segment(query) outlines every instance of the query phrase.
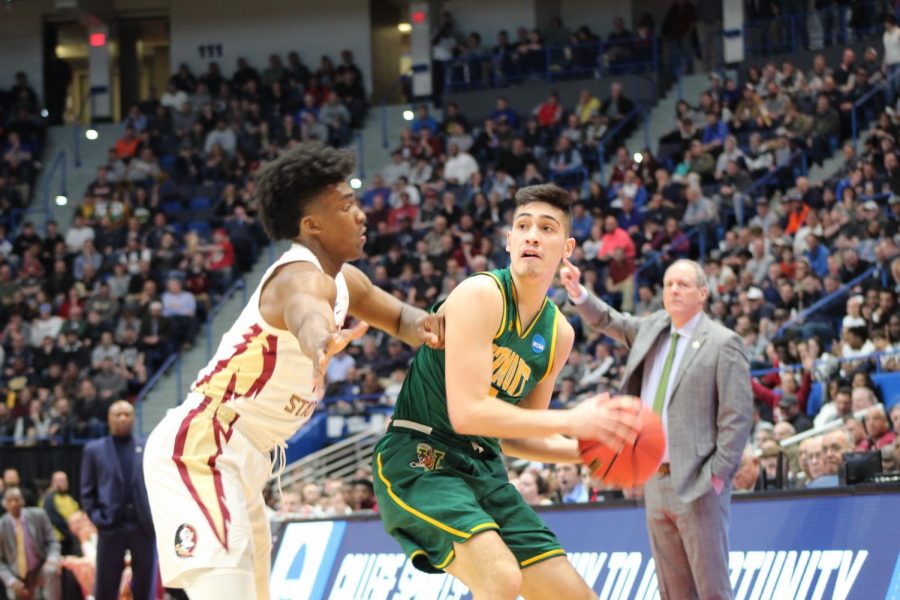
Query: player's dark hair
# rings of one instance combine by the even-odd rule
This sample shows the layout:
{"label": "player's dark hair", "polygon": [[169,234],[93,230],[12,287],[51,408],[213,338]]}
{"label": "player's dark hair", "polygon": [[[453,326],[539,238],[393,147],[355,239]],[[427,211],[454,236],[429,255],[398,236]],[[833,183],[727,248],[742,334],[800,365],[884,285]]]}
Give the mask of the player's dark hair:
{"label": "player's dark hair", "polygon": [[554,184],[538,184],[524,187],[518,190],[515,195],[516,210],[528,204],[536,202],[541,202],[549,204],[557,208],[562,211],[566,219],[565,225],[567,232],[571,228],[571,216],[572,198],[571,193]]}
{"label": "player's dark hair", "polygon": [[267,234],[274,240],[295,239],[299,234],[299,220],[307,214],[311,202],[331,186],[346,181],[355,168],[355,155],[351,150],[330,148],[320,143],[304,143],[284,152],[277,158],[264,166],[256,174],[257,192],[261,207],[260,220]]}

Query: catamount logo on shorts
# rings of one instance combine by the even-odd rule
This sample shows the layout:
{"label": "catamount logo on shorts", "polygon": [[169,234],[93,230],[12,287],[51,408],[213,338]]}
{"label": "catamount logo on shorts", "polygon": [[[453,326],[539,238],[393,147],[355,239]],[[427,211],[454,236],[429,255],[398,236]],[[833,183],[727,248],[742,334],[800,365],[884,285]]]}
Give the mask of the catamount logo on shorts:
{"label": "catamount logo on shorts", "polygon": [[411,468],[423,468],[427,471],[433,471],[440,468],[440,464],[446,453],[439,450],[434,450],[429,444],[423,443],[418,443],[416,450],[417,459],[409,464]]}
{"label": "catamount logo on shorts", "polygon": [[196,545],[196,539],[197,535],[194,527],[188,524],[181,524],[176,531],[174,544],[176,555],[181,558],[188,558],[193,556]]}

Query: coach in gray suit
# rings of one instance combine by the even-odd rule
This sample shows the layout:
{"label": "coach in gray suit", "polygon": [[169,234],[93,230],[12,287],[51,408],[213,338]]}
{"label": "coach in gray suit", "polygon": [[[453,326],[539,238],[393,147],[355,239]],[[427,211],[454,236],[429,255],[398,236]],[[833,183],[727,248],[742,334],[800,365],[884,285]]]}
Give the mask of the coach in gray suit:
{"label": "coach in gray suit", "polygon": [[19,488],[8,488],[3,495],[3,504],[7,512],[0,520],[0,577],[10,599],[34,599],[38,589],[43,589],[45,598],[49,600],[60,600],[59,570],[60,566],[60,544],[56,539],[52,525],[45,511],[39,508],[25,508],[22,494]]}
{"label": "coach in gray suit", "polygon": [[631,349],[623,377],[622,392],[638,396],[661,416],[667,435],[667,449],[659,472],[644,486],[648,529],[662,598],[669,600],[685,598],[720,599],[733,597],[728,568],[728,521],[732,481],[750,433],[753,406],[748,363],[738,335],[712,320],[702,311],[709,292],[702,267],[694,261],[678,260],[665,271],[663,301],[665,309],[643,318],[621,314],[580,286],[580,271],[567,261],[559,275],[583,321]]}

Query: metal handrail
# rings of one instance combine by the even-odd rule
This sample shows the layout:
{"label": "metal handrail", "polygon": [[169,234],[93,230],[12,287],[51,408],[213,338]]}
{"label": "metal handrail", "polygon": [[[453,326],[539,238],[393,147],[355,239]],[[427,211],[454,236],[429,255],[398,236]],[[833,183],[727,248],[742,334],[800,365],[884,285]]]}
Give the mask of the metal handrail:
{"label": "metal handrail", "polygon": [[[590,73],[591,77],[609,76],[632,71],[650,70],[657,72],[659,64],[659,40],[656,36],[646,39],[635,37],[610,42],[601,40],[582,44],[563,44],[544,45],[541,51],[543,64],[540,69],[533,69],[528,65],[523,65],[523,73],[516,75],[505,73],[498,79],[496,69],[492,69],[489,78],[481,79],[476,83],[469,81],[458,83],[453,81],[454,70],[462,68],[465,73],[472,61],[493,64],[495,56],[489,51],[454,58],[446,62],[445,71],[445,91],[462,91],[479,87],[493,89],[511,82],[523,81],[535,76],[547,81],[552,81],[566,76]],[[648,41],[650,54],[645,60],[626,60],[605,64],[604,57],[609,49],[620,48],[643,49]],[[570,58],[561,59],[568,51],[573,54],[584,50],[596,52],[595,59],[591,64],[565,68],[561,64]]]}
{"label": "metal handrail", "polygon": [[[182,387],[181,355],[178,350],[168,355],[139,391],[135,399],[136,415],[136,422],[138,431],[143,431],[143,404],[144,399],[163,376],[174,364],[176,371],[176,393],[175,404],[181,399],[180,394]],[[206,321],[207,331],[207,354],[210,359],[212,355],[211,340],[211,317],[218,313],[225,302],[231,298],[238,289],[243,289],[246,295],[246,286],[242,277],[231,284],[217,304],[211,309]],[[243,303],[246,304],[246,296]]]}
{"label": "metal handrail", "polygon": [[[891,356],[900,354],[900,349],[892,349],[883,351],[870,353],[865,355],[838,358],[834,357],[825,360],[817,359],[814,362],[814,367],[817,365],[837,364],[849,362],[867,361],[876,360],[876,373],[881,373],[881,363],[877,359],[887,356]],[[757,369],[750,372],[751,377],[760,377],[771,374],[778,373],[785,371],[802,371],[805,367],[801,364],[782,365],[765,369]]]}
{"label": "metal handrail", "polygon": [[879,93],[888,91],[888,86],[894,86],[900,76],[900,71],[896,71],[891,73],[881,82],[866,93],[853,103],[851,111],[851,134],[854,150],[857,150],[859,131],[857,112],[860,109]]}
{"label": "metal handrail", "polygon": [[63,196],[67,196],[67,179],[66,152],[63,150],[58,152],[45,179],[43,210],[44,216],[44,229],[46,232],[46,226],[52,217],[52,213],[50,196],[51,192],[51,184],[56,171],[60,171],[61,182],[60,191]]}
{"label": "metal handrail", "polygon": [[88,99],[90,99],[91,112],[90,123],[92,126],[94,118],[94,100],[96,96],[102,93],[106,93],[109,89],[105,86],[91,86],[82,99],[80,111],[73,124],[73,130],[74,138],[73,142],[74,148],[74,162],[76,168],[80,168],[82,164],[81,157],[81,142],[82,122],[84,117],[85,109],[88,105]]}
{"label": "metal handrail", "polygon": [[206,328],[206,338],[207,360],[211,359],[213,354],[212,345],[212,322],[214,318],[221,310],[226,302],[230,300],[237,290],[243,290],[243,304],[246,304],[246,283],[242,276],[233,282],[226,290],[218,302],[208,311],[204,324]]}
{"label": "metal handrail", "polygon": [[[814,303],[810,306],[782,325],[777,331],[776,336],[780,337],[785,330],[805,320],[809,316],[832,302],[838,297],[871,276],[879,267],[873,266],[862,274],[858,276],[831,293]],[[889,263],[900,255],[900,253],[896,253],[885,261]]]}
{"label": "metal handrail", "polygon": [[351,436],[341,441],[309,454],[287,466],[281,477],[283,485],[287,486],[305,478],[307,470],[315,471],[314,465],[321,460],[333,465],[333,461],[330,458],[353,450],[361,444],[374,437],[380,437],[381,431],[371,428]]}

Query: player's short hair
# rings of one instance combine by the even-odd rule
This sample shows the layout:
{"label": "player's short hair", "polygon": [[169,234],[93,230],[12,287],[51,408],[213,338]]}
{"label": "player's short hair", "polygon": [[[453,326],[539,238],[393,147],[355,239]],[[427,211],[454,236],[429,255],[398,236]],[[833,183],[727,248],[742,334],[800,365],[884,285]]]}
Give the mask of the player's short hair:
{"label": "player's short hair", "polygon": [[261,222],[268,235],[274,240],[295,239],[299,234],[299,220],[306,215],[313,200],[332,186],[347,180],[354,170],[356,161],[354,153],[350,150],[330,148],[320,143],[304,143],[284,152],[277,158],[264,166],[256,174],[257,192],[261,207],[260,216]]}
{"label": "player's short hair", "polygon": [[526,205],[537,202],[541,202],[549,204],[559,209],[566,217],[564,225],[567,232],[571,229],[572,196],[569,192],[554,184],[541,184],[523,187],[519,189],[515,195],[516,210]]}

